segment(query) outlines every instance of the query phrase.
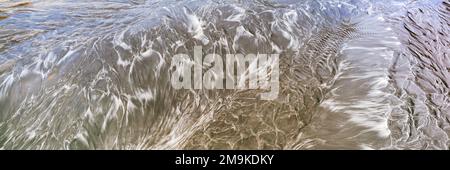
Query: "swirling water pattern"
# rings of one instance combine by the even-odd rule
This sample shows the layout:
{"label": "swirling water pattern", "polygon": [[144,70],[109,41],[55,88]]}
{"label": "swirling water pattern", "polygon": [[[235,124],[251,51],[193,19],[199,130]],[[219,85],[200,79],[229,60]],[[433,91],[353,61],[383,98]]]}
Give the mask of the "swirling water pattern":
{"label": "swirling water pattern", "polygon": [[[27,2],[0,0],[0,149],[449,149],[450,145],[450,38],[450,0],[319,0],[254,0],[250,1],[230,0],[97,0],[93,1],[51,0],[38,0]],[[275,101],[258,100],[258,90],[175,90],[170,86],[171,58],[178,53],[192,54],[193,46],[203,46],[203,53],[276,53],[280,54],[280,94]]]}

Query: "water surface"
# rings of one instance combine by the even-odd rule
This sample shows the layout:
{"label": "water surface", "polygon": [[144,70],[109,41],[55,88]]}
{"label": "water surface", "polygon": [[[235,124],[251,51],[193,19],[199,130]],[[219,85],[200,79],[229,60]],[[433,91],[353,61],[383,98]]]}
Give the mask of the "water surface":
{"label": "water surface", "polygon": [[[271,0],[242,1],[238,0],[76,0],[50,0],[20,1],[0,0],[0,149],[449,149],[450,121],[450,0]],[[202,46],[204,54],[253,53],[280,54],[280,94],[276,100],[268,101],[258,99],[259,90],[175,90],[170,86],[171,58],[178,53],[192,54],[194,46]]]}

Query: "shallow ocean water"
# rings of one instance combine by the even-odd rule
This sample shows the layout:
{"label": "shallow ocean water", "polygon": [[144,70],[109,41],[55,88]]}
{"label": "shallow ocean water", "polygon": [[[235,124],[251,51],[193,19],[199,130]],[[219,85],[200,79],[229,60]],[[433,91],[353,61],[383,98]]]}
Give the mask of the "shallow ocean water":
{"label": "shallow ocean water", "polygon": [[[232,0],[97,0],[93,1],[51,0],[20,1],[0,0],[0,149],[449,149],[450,121],[450,0],[442,0],[254,0],[250,1]],[[194,46],[202,46],[204,53],[226,54],[231,53],[280,53],[279,95],[277,99],[268,101],[258,99],[259,90],[175,90],[170,86],[171,58],[178,53],[192,54]]]}

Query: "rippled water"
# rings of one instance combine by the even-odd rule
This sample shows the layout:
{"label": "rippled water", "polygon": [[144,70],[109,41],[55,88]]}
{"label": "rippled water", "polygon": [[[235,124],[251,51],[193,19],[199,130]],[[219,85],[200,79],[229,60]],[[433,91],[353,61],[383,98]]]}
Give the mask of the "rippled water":
{"label": "rippled water", "polygon": [[[206,1],[198,0],[39,0],[26,2],[0,0],[0,149],[450,149],[450,0],[445,0],[298,0],[210,0]],[[258,100],[258,90],[174,90],[169,83],[171,58],[178,53],[192,54],[193,46],[203,46],[203,53],[280,53],[280,94],[275,101]]]}

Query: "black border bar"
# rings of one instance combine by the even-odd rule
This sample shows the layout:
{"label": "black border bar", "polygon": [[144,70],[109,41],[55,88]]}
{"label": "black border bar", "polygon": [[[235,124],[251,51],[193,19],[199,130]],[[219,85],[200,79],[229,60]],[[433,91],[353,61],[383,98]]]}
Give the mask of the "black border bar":
{"label": "black border bar", "polygon": [[[365,151],[339,150],[318,150],[314,151],[308,150],[304,151],[282,150],[165,150],[131,151],[108,150],[102,151],[20,151],[5,150],[0,152],[0,159],[3,164],[13,164],[17,167],[23,165],[27,166],[58,167],[84,168],[89,167],[130,169],[154,169],[154,167],[166,168],[187,169],[193,168],[198,169],[218,169],[241,168],[260,169],[290,167],[313,167],[317,168],[334,167],[346,168],[363,165],[372,168],[376,167],[381,168],[391,167],[396,164],[400,167],[410,166],[427,165],[428,168],[435,165],[444,164],[448,167],[448,160],[450,160],[450,151]],[[176,164],[177,159],[182,156],[193,158],[208,157],[209,161],[207,165],[201,164],[190,165],[184,164]],[[233,164],[220,164],[221,158],[229,155],[230,159],[235,158],[245,158],[249,159],[254,158],[253,162],[234,161]],[[261,161],[265,155],[274,155],[270,163]],[[254,160],[259,158],[259,162]],[[216,162],[212,162],[213,158]]]}

